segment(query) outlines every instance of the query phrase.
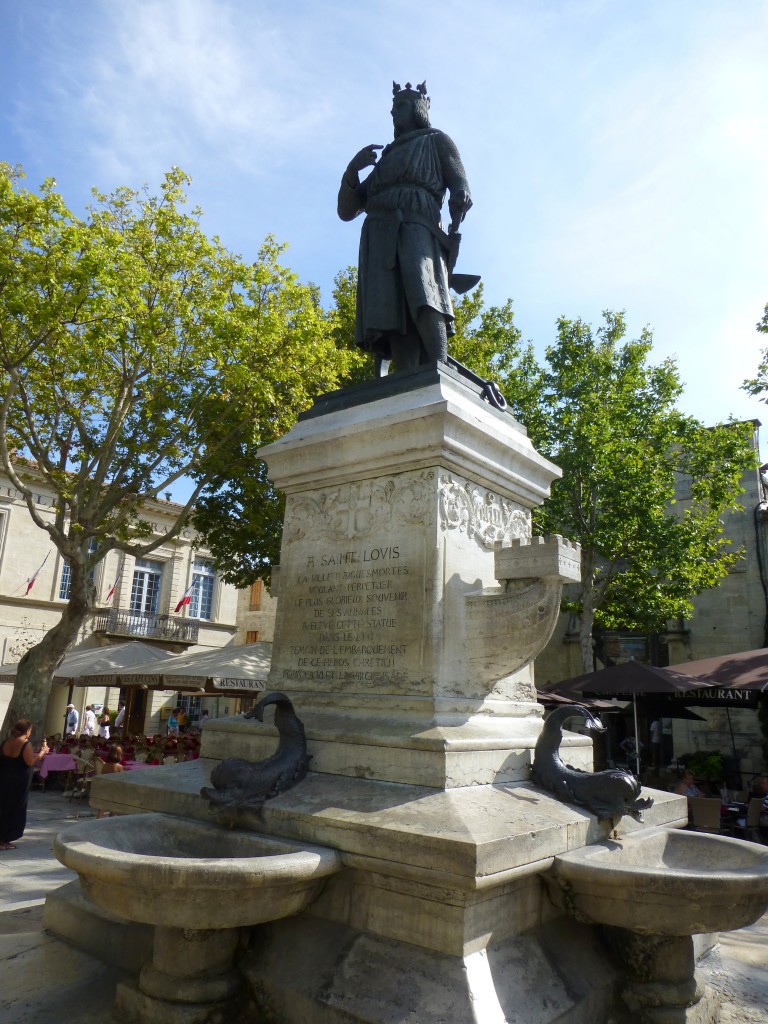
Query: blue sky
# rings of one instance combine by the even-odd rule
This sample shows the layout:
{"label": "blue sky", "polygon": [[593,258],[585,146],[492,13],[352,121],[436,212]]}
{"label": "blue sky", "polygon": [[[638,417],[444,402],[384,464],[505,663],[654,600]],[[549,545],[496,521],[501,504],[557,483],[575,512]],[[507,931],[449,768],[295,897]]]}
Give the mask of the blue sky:
{"label": "blue sky", "polygon": [[290,244],[286,261],[303,279],[317,283],[328,301],[335,272],[357,260],[358,225],[337,220],[335,195],[344,166],[361,145],[391,140],[391,81],[428,81],[433,123],[453,136],[463,156],[475,205],[465,221],[460,271],[481,274],[491,304],[513,298],[517,325],[541,352],[553,339],[558,315],[599,323],[601,309],[626,309],[632,337],[648,324],[655,335],[654,358],[676,356],[686,390],[681,406],[709,424],[733,416],[768,420],[765,406],[739,390],[768,341],[754,329],[768,300],[768,4],[759,0],[456,0],[410,2],[205,0],[0,0],[0,159],[23,164],[31,188],[52,175],[72,209],[83,211],[91,185],[108,192],[120,185],[159,187],[164,171],[176,164],[193,176],[192,200],[205,211],[205,228],[242,256],[253,258],[267,233]]}

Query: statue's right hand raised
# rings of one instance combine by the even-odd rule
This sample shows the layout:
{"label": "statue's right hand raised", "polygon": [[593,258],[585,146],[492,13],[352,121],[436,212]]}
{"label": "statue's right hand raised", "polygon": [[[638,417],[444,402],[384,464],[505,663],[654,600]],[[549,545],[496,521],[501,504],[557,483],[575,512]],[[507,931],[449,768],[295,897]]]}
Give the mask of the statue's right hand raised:
{"label": "statue's right hand raised", "polygon": [[383,149],[383,145],[372,144],[361,149],[353,158],[348,165],[347,172],[350,176],[354,176],[365,167],[374,165],[377,161],[378,155],[376,151]]}

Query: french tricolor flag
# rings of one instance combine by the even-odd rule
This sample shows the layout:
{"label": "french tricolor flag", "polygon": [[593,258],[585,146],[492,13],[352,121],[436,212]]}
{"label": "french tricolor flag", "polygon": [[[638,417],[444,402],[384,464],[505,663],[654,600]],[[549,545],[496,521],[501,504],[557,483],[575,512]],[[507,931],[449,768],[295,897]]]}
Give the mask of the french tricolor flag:
{"label": "french tricolor flag", "polygon": [[122,577],[122,573],[119,573],[114,582],[112,586],[104,599],[104,603],[108,603],[113,596]]}
{"label": "french tricolor flag", "polygon": [[190,605],[192,594],[197,584],[197,580],[194,580],[182,597],[174,609],[174,613],[177,614],[185,607]]}
{"label": "french tricolor flag", "polygon": [[24,596],[28,596],[34,585],[36,580],[47,561],[50,553],[49,552],[41,564],[33,575],[33,576],[28,579]]}

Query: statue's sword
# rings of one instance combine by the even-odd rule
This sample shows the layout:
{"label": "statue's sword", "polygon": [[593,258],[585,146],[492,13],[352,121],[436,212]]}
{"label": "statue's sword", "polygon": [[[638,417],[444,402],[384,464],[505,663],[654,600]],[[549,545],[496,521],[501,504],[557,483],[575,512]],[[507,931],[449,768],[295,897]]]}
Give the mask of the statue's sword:
{"label": "statue's sword", "polygon": [[458,274],[453,271],[457,260],[462,236],[458,231],[450,230],[448,234],[444,234],[444,244],[447,251],[448,282],[450,287],[458,294],[463,294],[475,287],[481,279],[480,275]]}
{"label": "statue's sword", "polygon": [[[454,270],[458,255],[462,236],[457,229],[460,219],[452,221],[448,232],[429,218],[415,213],[408,213],[407,222],[421,224],[431,232],[445,251],[449,286],[459,294],[463,294],[478,284],[481,279],[480,275],[456,274]],[[400,222],[404,219],[402,214],[398,214]]]}
{"label": "statue's sword", "polygon": [[[480,275],[455,274],[454,269],[460,247],[461,235],[452,224],[447,234],[441,231],[443,244],[447,252],[447,262],[449,286],[459,294],[463,294],[478,284],[480,280]],[[481,396],[493,406],[502,411],[507,408],[507,401],[495,383],[484,379],[449,354],[447,362],[463,376],[482,388]]]}

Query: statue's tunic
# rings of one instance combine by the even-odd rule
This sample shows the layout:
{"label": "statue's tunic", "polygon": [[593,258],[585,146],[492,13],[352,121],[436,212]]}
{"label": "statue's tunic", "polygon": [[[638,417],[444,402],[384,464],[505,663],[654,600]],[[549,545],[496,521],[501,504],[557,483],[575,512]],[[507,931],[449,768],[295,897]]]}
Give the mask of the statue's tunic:
{"label": "statue's tunic", "polygon": [[454,145],[448,137],[435,129],[427,128],[406,133],[386,147],[367,179],[353,189],[343,182],[339,195],[339,212],[346,220],[364,211],[366,216],[361,233],[358,273],[356,344],[386,357],[391,354],[383,336],[391,332],[408,333],[407,308],[414,323],[423,307],[430,307],[445,315],[448,333],[452,335],[453,311],[449,291],[445,248],[441,242],[440,211],[446,190],[467,189],[466,177]]}

